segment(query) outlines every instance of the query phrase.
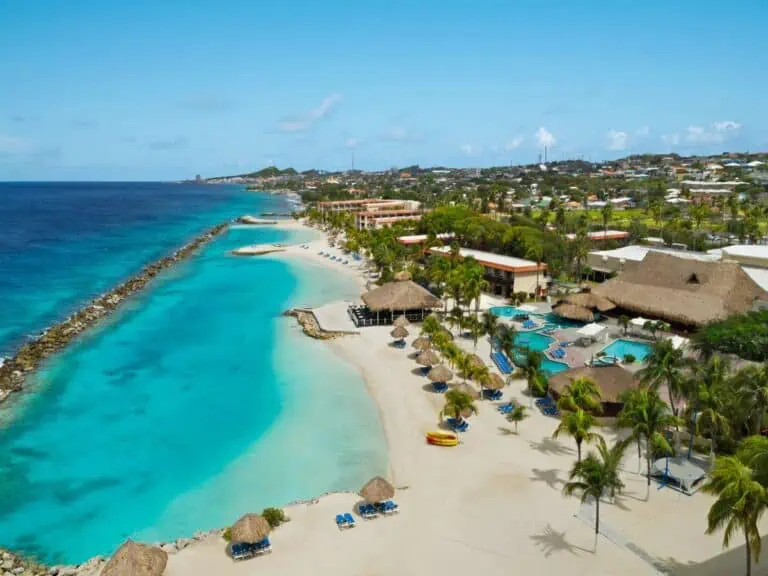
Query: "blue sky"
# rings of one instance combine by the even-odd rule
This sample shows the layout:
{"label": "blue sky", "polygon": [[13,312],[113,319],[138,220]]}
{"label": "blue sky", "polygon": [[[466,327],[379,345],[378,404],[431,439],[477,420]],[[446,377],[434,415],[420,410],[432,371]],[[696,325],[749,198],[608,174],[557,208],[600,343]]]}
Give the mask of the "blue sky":
{"label": "blue sky", "polygon": [[535,161],[545,142],[551,158],[582,157],[595,160],[639,152],[702,152],[768,149],[768,121],[765,111],[768,1],[736,0],[726,3],[703,0],[622,0],[388,1],[154,0],[0,0],[0,179],[172,179],[240,172],[268,165],[348,169],[354,152],[356,167],[374,169],[408,165],[484,166]]}

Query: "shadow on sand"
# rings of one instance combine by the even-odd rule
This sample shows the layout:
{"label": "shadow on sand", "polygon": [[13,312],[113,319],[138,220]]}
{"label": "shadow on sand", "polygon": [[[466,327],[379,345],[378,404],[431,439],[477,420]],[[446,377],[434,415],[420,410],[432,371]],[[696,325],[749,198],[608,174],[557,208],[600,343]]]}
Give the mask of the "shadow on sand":
{"label": "shadow on sand", "polygon": [[530,442],[530,447],[546,455],[572,455],[576,452],[574,449],[564,446],[551,437],[545,436],[538,442],[534,441]]}
{"label": "shadow on sand", "polygon": [[559,486],[563,485],[565,481],[559,478],[559,469],[550,469],[544,470],[536,468],[532,469],[533,476],[529,479],[536,482],[543,482],[549,487],[554,490],[559,490]]}
{"label": "shadow on sand", "polygon": [[565,552],[575,555],[579,552],[583,552],[594,555],[594,551],[577,546],[568,542],[564,532],[558,532],[552,528],[551,524],[547,524],[542,532],[529,536],[535,546],[541,550],[545,558],[547,558],[556,553]]}

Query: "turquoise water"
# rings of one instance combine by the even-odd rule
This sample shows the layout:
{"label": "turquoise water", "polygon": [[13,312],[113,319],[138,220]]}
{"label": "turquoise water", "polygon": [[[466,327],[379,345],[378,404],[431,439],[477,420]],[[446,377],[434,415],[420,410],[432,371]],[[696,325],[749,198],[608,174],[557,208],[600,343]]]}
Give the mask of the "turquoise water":
{"label": "turquoise water", "polygon": [[617,339],[600,351],[608,355],[612,355],[622,359],[628,354],[634,355],[637,362],[641,363],[652,352],[652,346],[646,343],[623,339]]}
{"label": "turquoise water", "polygon": [[525,314],[545,321],[559,328],[583,327],[584,323],[563,318],[552,312],[542,314],[527,312],[518,308],[510,306],[499,306],[490,308],[490,312],[500,317],[513,317],[519,314]]}
{"label": "turquoise water", "polygon": [[51,563],[78,563],[96,554],[109,554],[126,536],[146,541],[167,540],[230,523],[243,513],[318,495],[326,490],[357,489],[368,477],[387,471],[385,441],[376,409],[356,371],[332,357],[323,344],[303,336],[293,321],[278,315],[293,303],[312,304],[358,295],[354,280],[306,265],[265,258],[238,258],[227,255],[232,248],[246,244],[291,240],[284,231],[235,228],[169,273],[96,330],[91,332],[49,363],[38,375],[38,385],[5,415],[6,427],[0,431],[0,545],[23,550]]}
{"label": "turquoise water", "polygon": [[[518,347],[542,352],[546,351],[555,340],[554,338],[536,331],[521,332],[516,333],[515,338],[515,342]],[[512,317],[518,314],[530,314],[528,315],[547,319],[548,323],[553,324],[560,322],[559,326],[566,328],[574,324],[553,314],[535,314],[526,312],[510,306],[491,308],[491,312],[496,315],[502,317]],[[569,369],[568,365],[564,363],[555,361],[545,356],[543,357],[541,369],[551,374],[556,374]],[[525,361],[525,354],[521,352],[516,352],[514,362],[522,365]]]}

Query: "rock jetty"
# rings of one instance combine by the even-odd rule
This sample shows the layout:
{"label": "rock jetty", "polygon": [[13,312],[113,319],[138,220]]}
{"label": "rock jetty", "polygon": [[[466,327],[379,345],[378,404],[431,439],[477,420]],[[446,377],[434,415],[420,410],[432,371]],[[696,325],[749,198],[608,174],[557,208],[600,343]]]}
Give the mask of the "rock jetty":
{"label": "rock jetty", "polygon": [[18,555],[6,550],[0,549],[0,575],[23,576],[47,576],[51,573],[49,568],[29,560],[25,559]]}
{"label": "rock jetty", "polygon": [[231,251],[231,254],[241,256],[255,256],[278,252],[284,252],[286,249],[284,245],[280,244],[271,244],[267,245],[251,245],[238,248]]}
{"label": "rock jetty", "polygon": [[171,254],[147,266],[129,280],[97,298],[63,321],[49,328],[20,348],[15,356],[6,359],[0,366],[0,403],[6,400],[9,395],[22,389],[27,375],[35,371],[46,359],[66,346],[80,334],[113,312],[129,297],[145,288],[148,283],[163,271],[170,268],[190,256],[229,227],[229,223],[223,223],[208,230]]}
{"label": "rock jetty", "polygon": [[277,225],[278,221],[274,220],[270,220],[259,218],[249,215],[245,215],[240,217],[235,221],[239,224],[252,225]]}
{"label": "rock jetty", "polygon": [[295,317],[302,328],[304,333],[308,336],[320,340],[328,340],[347,335],[347,333],[339,332],[326,331],[321,328],[316,318],[312,312],[308,310],[296,309],[291,309],[284,312],[284,316]]}

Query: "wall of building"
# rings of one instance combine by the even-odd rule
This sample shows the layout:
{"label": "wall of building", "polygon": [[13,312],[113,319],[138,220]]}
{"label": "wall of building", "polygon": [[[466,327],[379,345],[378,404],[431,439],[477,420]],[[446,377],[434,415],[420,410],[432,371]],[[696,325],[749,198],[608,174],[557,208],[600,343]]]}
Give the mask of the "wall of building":
{"label": "wall of building", "polygon": [[[536,272],[530,272],[528,273],[515,273],[514,278],[514,292],[525,292],[531,294],[536,294],[537,275]],[[544,272],[539,272],[539,287],[541,288],[545,287]]]}

